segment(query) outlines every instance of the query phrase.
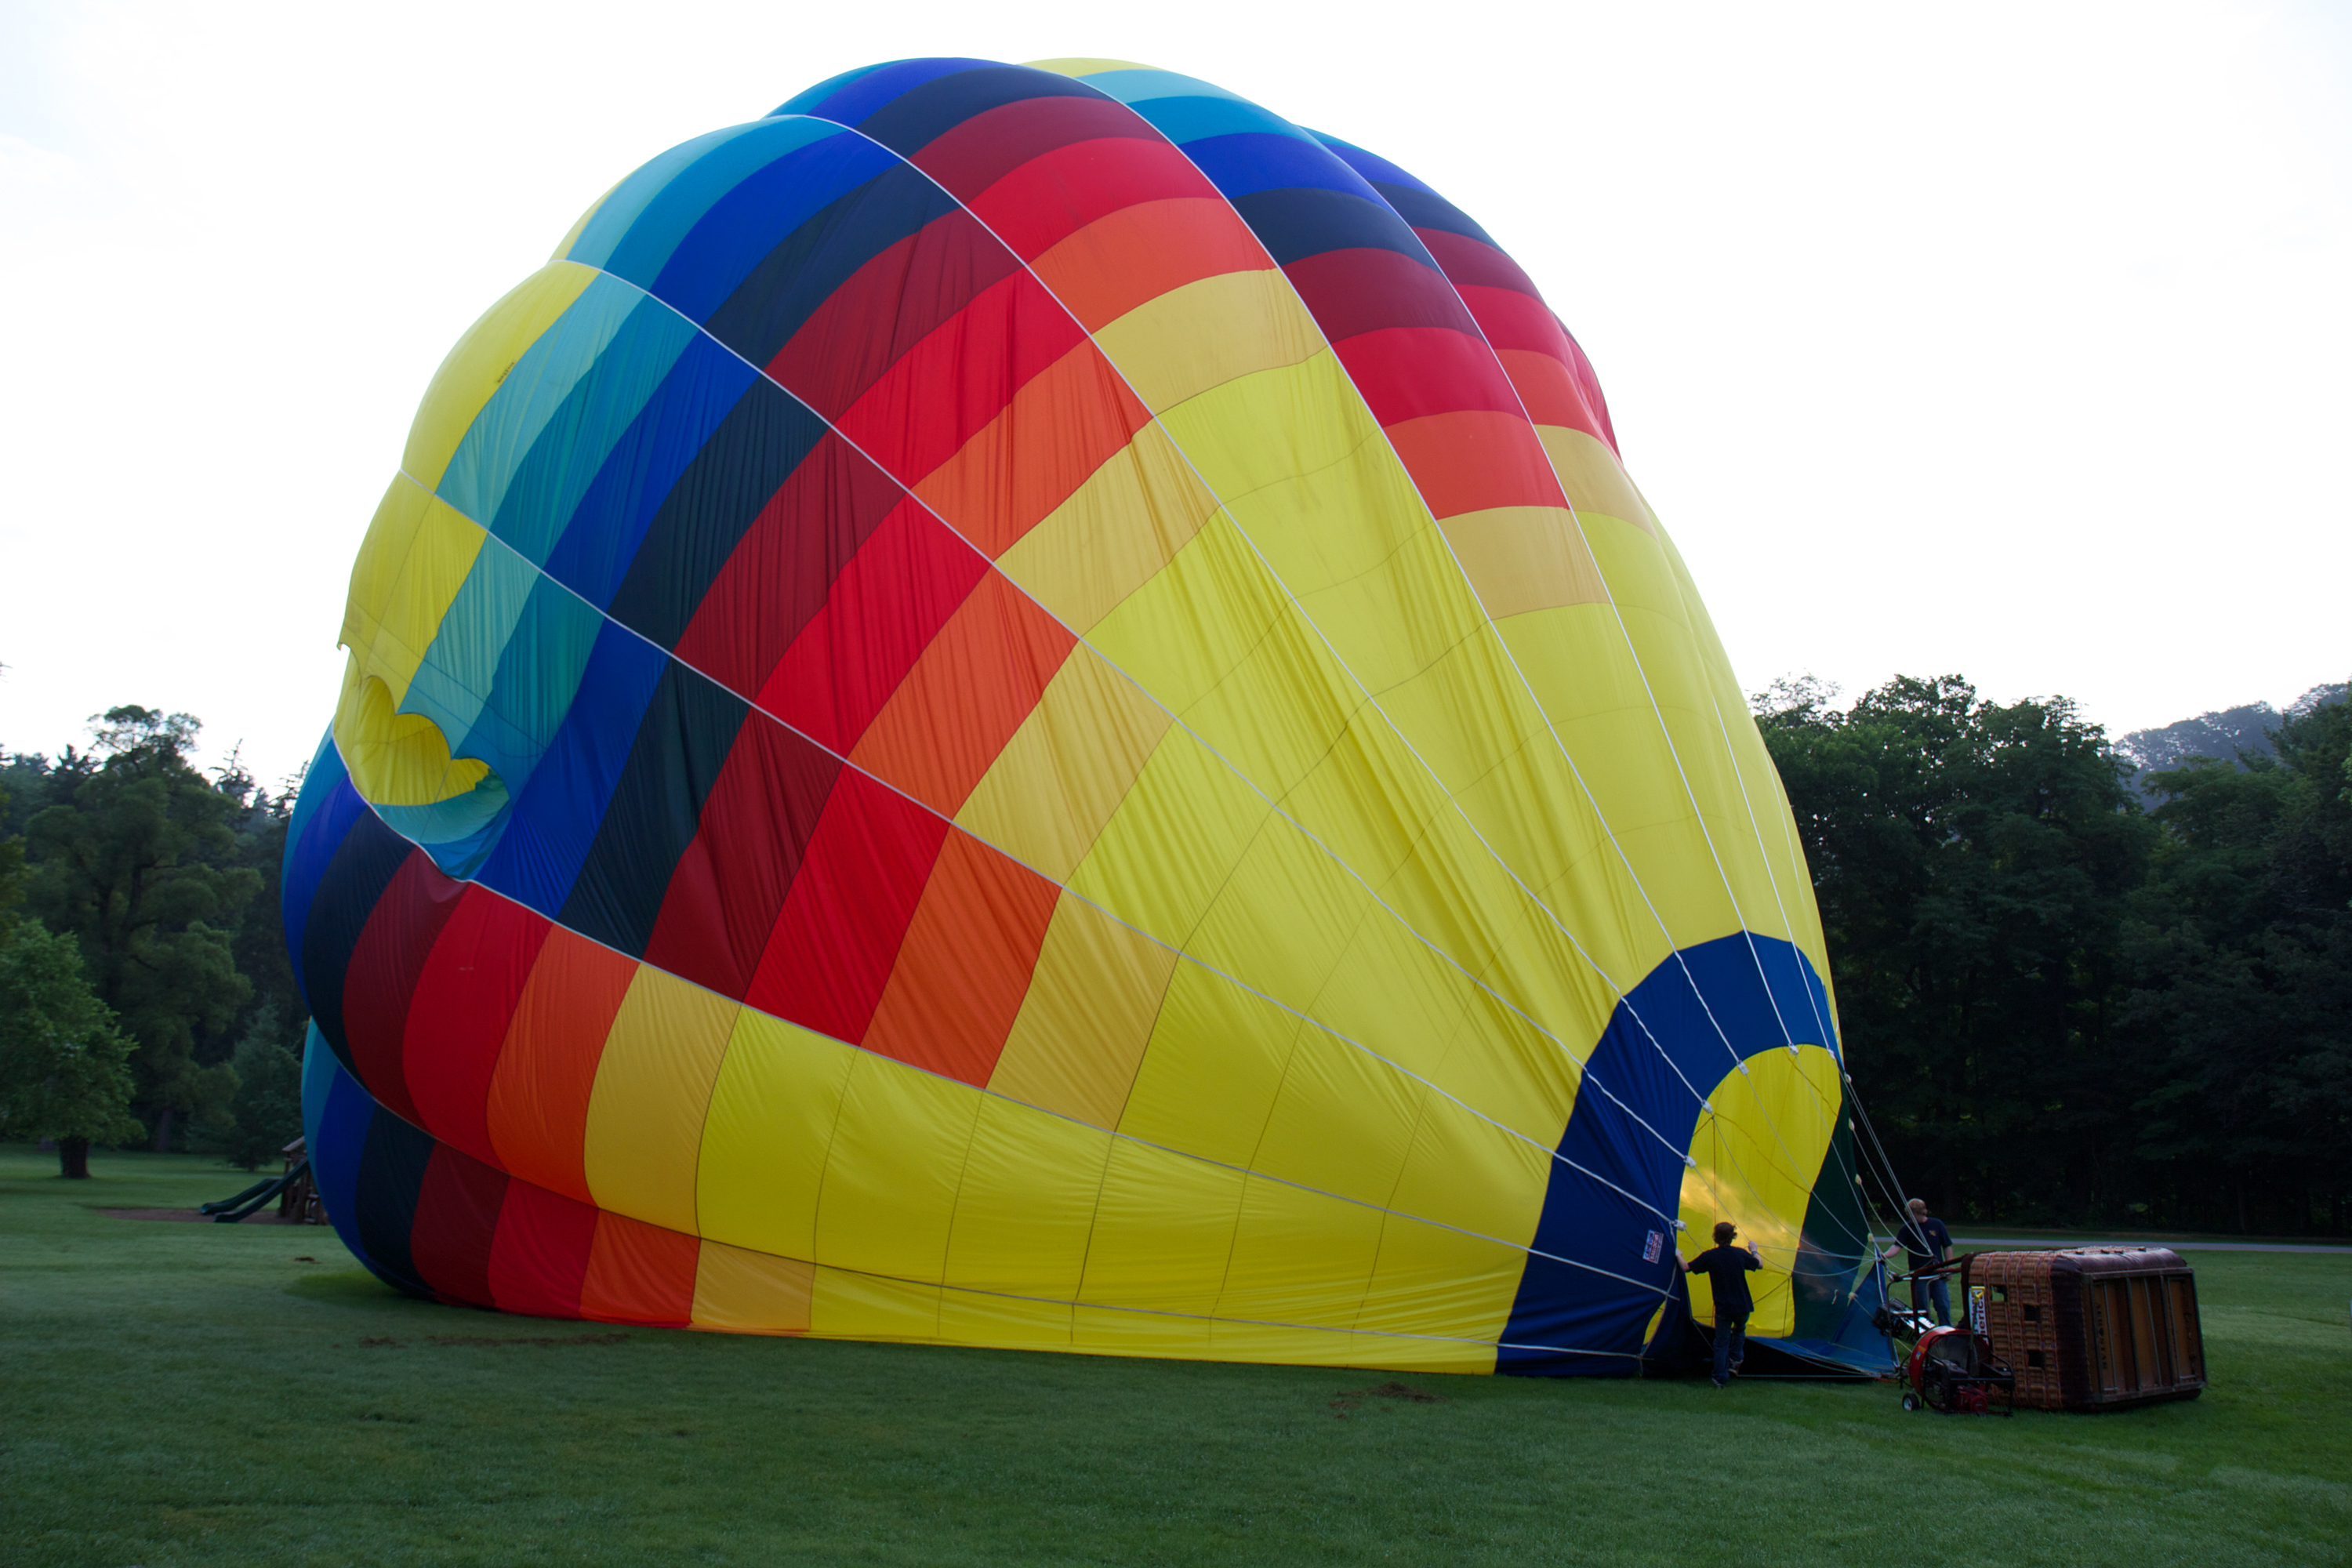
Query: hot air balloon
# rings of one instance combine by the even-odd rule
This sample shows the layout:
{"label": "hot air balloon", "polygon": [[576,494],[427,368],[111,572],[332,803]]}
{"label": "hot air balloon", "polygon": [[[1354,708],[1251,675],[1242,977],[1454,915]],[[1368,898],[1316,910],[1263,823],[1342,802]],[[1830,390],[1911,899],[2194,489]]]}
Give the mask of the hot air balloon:
{"label": "hot air balloon", "polygon": [[932,59],[856,70],[660,155],[622,181],[456,344],[432,382],[351,574],[341,695],[293,817],[284,878],[285,930],[311,1010],[305,1121],[323,1204],[353,1254],[404,1290],[512,1312],[734,1331],[1459,1372],[1627,1373],[1675,1296],[1680,1230],[1729,1216],[1763,1249],[1754,1334],[1832,1338],[1866,1244],[1821,929],[1786,799],[1680,556],[1625,472],[1593,369],[1526,275],[1475,222],[1398,166],[1192,78],[1119,62]]}

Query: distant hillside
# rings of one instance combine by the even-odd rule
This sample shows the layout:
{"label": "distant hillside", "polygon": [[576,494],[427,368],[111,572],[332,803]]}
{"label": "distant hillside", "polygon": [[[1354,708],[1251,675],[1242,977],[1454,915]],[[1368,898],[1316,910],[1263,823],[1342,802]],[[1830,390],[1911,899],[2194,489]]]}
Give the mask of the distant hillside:
{"label": "distant hillside", "polygon": [[2314,687],[2291,704],[2284,714],[2268,702],[2257,702],[2206,713],[2165,726],[2130,732],[2116,742],[2116,751],[2147,773],[2178,768],[2190,757],[2201,756],[2236,763],[2241,755],[2273,755],[2272,731],[2287,717],[2299,716],[2326,702],[2344,700],[2352,690],[2352,683],[2333,683]]}

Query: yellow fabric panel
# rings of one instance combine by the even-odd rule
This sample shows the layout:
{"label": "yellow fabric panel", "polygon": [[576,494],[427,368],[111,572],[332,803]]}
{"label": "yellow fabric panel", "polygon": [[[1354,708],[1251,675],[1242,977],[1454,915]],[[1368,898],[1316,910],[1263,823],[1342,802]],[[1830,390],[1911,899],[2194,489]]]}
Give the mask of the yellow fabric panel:
{"label": "yellow fabric panel", "polygon": [[1068,883],[1068,888],[1152,936],[1181,947],[1272,810],[1265,801],[1198,745],[1162,744]]}
{"label": "yellow fabric panel", "polygon": [[697,1166],[711,1089],[740,1009],[737,1003],[641,963],[607,1035],[590,1099],[584,1135],[583,1169],[590,1191],[599,1207],[691,1235],[701,1235],[697,1202]]}
{"label": "yellow fabric panel", "polygon": [[1442,853],[1441,847],[1418,846],[1435,822],[1454,816],[1445,795],[1377,711],[1359,707],[1313,769],[1281,798],[1285,811],[1376,889],[1416,853]]}
{"label": "yellow fabric panel", "polygon": [[405,472],[428,489],[437,486],[465,434],[500,384],[528,349],[575,301],[598,274],[592,268],[559,258],[546,264],[493,305],[458,341],[436,372],[412,426],[402,464]]}
{"label": "yellow fabric panel", "polygon": [[1262,371],[1297,364],[1319,353],[1329,358],[1320,331],[1283,273],[1272,269],[1214,274],[1164,292],[1095,331],[1095,341],[1154,413],[1171,408],[1207,390]]}
{"label": "yellow fabric panel", "polygon": [[1111,71],[1156,68],[1133,62],[1104,58],[1067,58],[1024,62],[1030,68],[1077,78]]}
{"label": "yellow fabric panel", "polygon": [[1524,1271],[1527,1254],[1520,1248],[1452,1229],[1391,1215],[1384,1224],[1378,1257],[1355,1326],[1369,1332],[1458,1337],[1473,1342],[1448,1353],[1465,1370],[1492,1371],[1495,1343],[1502,1335]]}
{"label": "yellow fabric panel", "polygon": [[1375,909],[1356,927],[1307,1010],[1339,1034],[1365,1044],[1414,1076],[1430,1079],[1444,1059],[1446,1044],[1465,1026],[1477,990],[1468,976],[1444,960],[1392,914]]}
{"label": "yellow fabric panel", "polygon": [[1081,1353],[1175,1359],[1211,1359],[1208,1318],[1199,1315],[1092,1306],[1082,1301],[1074,1309],[1071,1348]]}
{"label": "yellow fabric panel", "polygon": [[361,669],[386,685],[395,706],[405,697],[409,685],[488,538],[486,531],[427,491],[396,475],[379,505],[352,568],[339,643],[350,648]]}
{"label": "yellow fabric panel", "polygon": [[1171,711],[1181,713],[1225,678],[1287,610],[1278,592],[1227,521],[1212,519],[1167,566],[1091,629],[1088,641]]}
{"label": "yellow fabric panel", "polygon": [[[1383,1215],[1379,1210],[1255,1176],[1245,1183],[1224,1285],[1215,1313],[1219,1319],[1341,1330],[1351,1328],[1361,1307],[1379,1249]],[[1213,1342],[1224,1340],[1223,1322],[1212,1332]]]}
{"label": "yellow fabric panel", "polygon": [[[1346,1040],[1310,1026],[1297,1032],[1286,1070],[1249,1164],[1252,1171],[1330,1194],[1319,1203],[1349,1198],[1360,1204],[1386,1205],[1396,1184],[1413,1135],[1420,1101],[1433,1091]],[[1369,1272],[1370,1257],[1367,1239],[1362,1271]]]}
{"label": "yellow fabric panel", "polygon": [[1170,715],[1097,655],[1083,646],[1074,649],[1034,708],[966,800],[955,819],[960,826],[1053,880],[1066,884],[1172,725]]}
{"label": "yellow fabric panel", "polygon": [[[1828,1152],[1841,1090],[1835,1057],[1818,1046],[1805,1045],[1797,1051],[1766,1050],[1726,1074],[1707,1096],[1711,1110],[1703,1111],[1689,1151],[1697,1163],[1685,1173],[1679,1199],[1687,1254],[1706,1249],[1715,1223],[1727,1218],[1739,1227],[1738,1244],[1755,1244],[1764,1266],[1749,1281],[1756,1304],[1748,1332],[1783,1336],[1794,1331],[1790,1274],[1811,1195]],[[1702,1322],[1715,1321],[1710,1290],[1693,1289],[1691,1309]]]}
{"label": "yellow fabric panel", "polygon": [[702,1235],[782,1257],[814,1258],[818,1199],[840,1102],[859,1054],[855,1048],[750,1008],[743,1008],[717,1076],[703,1131],[696,1184]]}
{"label": "yellow fabric panel", "polygon": [[[1258,377],[1205,395],[1182,410],[1186,422],[1242,437],[1230,426],[1271,414],[1269,405],[1289,400],[1310,405],[1313,447],[1299,453],[1297,471],[1285,473],[1213,447],[1208,455],[1224,469],[1240,469],[1234,488],[1220,493],[1230,512],[1292,594],[1303,599],[1381,569],[1418,541],[1439,543],[1439,554],[1416,553],[1416,562],[1442,563],[1442,543],[1416,490],[1376,424],[1360,409],[1311,407],[1312,398],[1347,396],[1318,363],[1276,375]],[[1478,609],[1448,563],[1444,574],[1411,587],[1454,640],[1472,625]],[[1427,629],[1397,625],[1391,635],[1426,637]]]}
{"label": "yellow fabric panel", "polygon": [[1313,1005],[1357,924],[1378,912],[1368,891],[1305,836],[1277,822],[1253,840],[1187,942],[1187,955],[1292,1008],[1305,1009]]}
{"label": "yellow fabric panel", "polygon": [[1145,1142],[1235,1165],[1249,1164],[1264,1130],[1303,1020],[1188,961],[1176,969],[1119,1124],[1119,1131]]}
{"label": "yellow fabric panel", "polygon": [[989,1087],[993,1092],[1103,1128],[1116,1127],[1177,960],[1177,951],[1118,923],[1079,899],[1064,894],[1057,903],[1020,1011],[994,1066]]}
{"label": "yellow fabric panel", "polygon": [[1366,700],[1316,635],[1296,613],[1275,617],[1261,638],[1237,659],[1216,685],[1178,712],[1187,724],[1269,796],[1283,797],[1319,763]]}
{"label": "yellow fabric panel", "polygon": [[821,1264],[815,1269],[811,1309],[811,1337],[841,1338],[866,1341],[933,1341],[939,1338],[941,1290],[938,1285],[901,1280]]}
{"label": "yellow fabric panel", "polygon": [[[1573,1018],[1546,1035],[1529,1017],[1512,1011],[1495,993],[1473,994],[1462,1026],[1449,1037],[1441,1060],[1427,1077],[1461,1104],[1458,1108],[1426,1111],[1425,1117],[1451,1117],[1456,1109],[1488,1118],[1538,1151],[1555,1148],[1584,1083],[1583,1058],[1609,1015],[1573,1033]],[[1589,972],[1580,979],[1592,985]]]}
{"label": "yellow fabric panel", "polygon": [[953,1343],[1017,1349],[1033,1348],[1068,1350],[1072,1337],[1075,1307],[1067,1301],[1041,1300],[949,1289],[940,1292],[939,1338]]}
{"label": "yellow fabric panel", "polygon": [[983,1095],[970,1085],[938,1077],[885,1058],[861,1052],[849,1078],[828,1154],[816,1218],[816,1258],[828,1266],[935,1283],[942,1276],[957,1189]]}
{"label": "yellow fabric panel", "polygon": [[1110,1134],[992,1096],[982,1100],[956,1202],[944,1282],[963,1289],[1070,1301],[1082,1283],[1089,1232],[1112,1139]]}
{"label": "yellow fabric panel", "polygon": [[1462,513],[1445,519],[1440,526],[1487,615],[1494,619],[1554,606],[1602,602],[1609,596],[1576,523],[1575,516],[1563,508],[1517,506]]}
{"label": "yellow fabric panel", "polygon": [[356,654],[348,659],[333,724],[338,749],[362,797],[378,805],[425,805],[467,794],[489,774],[488,764],[477,759],[451,759],[446,737],[436,724],[422,715],[396,713],[393,696],[383,681],[362,673]]}
{"label": "yellow fabric panel", "polygon": [[1080,487],[998,559],[999,569],[1068,627],[1083,637],[1123,600],[1160,571],[1213,514],[1217,504],[1163,431],[1154,424],[1139,430],[1127,447],[1104,462]]}
{"label": "yellow fabric panel", "polygon": [[[1378,429],[1334,353],[1326,349],[1297,363],[1265,369],[1220,384],[1161,412],[1160,420],[1222,502],[1230,507],[1265,487],[1293,482],[1297,477],[1342,463],[1380,438]],[[1353,530],[1392,528],[1400,536],[1421,521],[1407,515],[1369,514],[1347,520]]]}
{"label": "yellow fabric panel", "polygon": [[[1520,1248],[1533,1239],[1546,1190],[1559,1165],[1551,1146],[1493,1125],[1462,1105],[1431,1094],[1423,1101],[1387,1205],[1398,1212],[1441,1227],[1449,1227]],[[1391,1245],[1410,1248],[1410,1244],[1391,1223]]]}
{"label": "yellow fabric panel", "polygon": [[1538,425],[1536,428],[1563,489],[1579,517],[1598,514],[1614,518],[1655,533],[1655,518],[1613,454],[1604,443],[1583,431],[1563,426]]}
{"label": "yellow fabric panel", "polygon": [[[1086,1304],[1204,1315],[1212,1312],[1223,1286],[1245,1178],[1242,1173],[1123,1139],[1116,1141],[1108,1161],[1086,1264],[1082,1300]],[[1168,1332],[1179,1339],[1205,1331],[1171,1324]],[[1082,1331],[1089,1314],[1080,1311]]]}
{"label": "yellow fabric panel", "polygon": [[691,1313],[694,1327],[738,1333],[804,1334],[810,1327],[814,1269],[812,1264],[704,1239],[699,1251]]}

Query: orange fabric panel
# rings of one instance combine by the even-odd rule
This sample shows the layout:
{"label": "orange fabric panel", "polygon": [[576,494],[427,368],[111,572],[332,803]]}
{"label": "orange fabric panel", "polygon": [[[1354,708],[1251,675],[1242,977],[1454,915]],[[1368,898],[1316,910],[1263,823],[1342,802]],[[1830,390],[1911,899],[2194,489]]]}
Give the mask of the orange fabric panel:
{"label": "orange fabric panel", "polygon": [[1019,388],[1003,408],[947,459],[912,487],[916,495],[992,560],[1064,502],[1096,470],[1125,447],[1150,415],[1093,343],[1082,341]]}
{"label": "orange fabric panel", "polygon": [[1072,634],[1002,577],[991,573],[979,584],[938,635],[858,742],[850,760],[946,815],[953,816],[1029,714],[1076,642]]}
{"label": "orange fabric panel", "polygon": [[599,1216],[582,1289],[581,1311],[585,1318],[683,1328],[691,1321],[699,1245],[698,1237],[604,1211]]}
{"label": "orange fabric panel", "polygon": [[1582,430],[1599,437],[1599,422],[1589,408],[1569,366],[1556,356],[1532,350],[1505,349],[1496,351],[1498,359],[1525,405],[1529,419],[1537,425],[1552,425]]}
{"label": "orange fabric panel", "polygon": [[862,1044],[870,1050],[978,1086],[985,1086],[1029,985],[1035,959],[1059,896],[1055,886],[960,831],[947,837],[898,953],[889,982]]}
{"label": "orange fabric panel", "polygon": [[511,1020],[492,1077],[488,1107],[488,1133],[501,1165],[510,1173],[585,1203],[593,1203],[583,1169],[584,1133],[590,1099],[606,1037],[637,966],[635,962],[557,926],[541,947]]}
{"label": "orange fabric panel", "polygon": [[1110,213],[1059,242],[1032,263],[1036,274],[1091,332],[1148,300],[1202,278],[1232,271],[1272,269],[1274,262],[1244,224],[1223,199],[1175,197],[1140,203]]}
{"label": "orange fabric panel", "polygon": [[1482,411],[1455,411],[1405,420],[1386,427],[1387,434],[1434,517],[1441,519],[1464,512],[1514,506],[1561,507],[1566,501],[1549,459],[1529,421],[1520,415]]}

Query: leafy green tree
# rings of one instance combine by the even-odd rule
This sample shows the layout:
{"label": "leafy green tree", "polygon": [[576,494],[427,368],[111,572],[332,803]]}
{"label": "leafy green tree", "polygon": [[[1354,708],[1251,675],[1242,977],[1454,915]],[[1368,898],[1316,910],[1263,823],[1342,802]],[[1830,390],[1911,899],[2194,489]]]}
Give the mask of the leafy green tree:
{"label": "leafy green tree", "polygon": [[2171,1208],[2194,1222],[2302,1231],[2318,1225],[2342,1232],[2352,1191],[2352,797],[2342,784],[2352,763],[2352,706],[2339,699],[2286,721],[2273,734],[2273,754],[2241,754],[2241,766],[2203,759],[2151,777],[2162,837],[2147,883],[2135,897],[2123,946],[2133,984],[2122,1023],[2150,1068],[2138,1105],[2140,1153],[2168,1182]]}
{"label": "leafy green tree", "polygon": [[1962,678],[1895,679],[1841,711],[1819,682],[1783,683],[1756,698],[1759,723],[1785,784],[1814,874],[1857,1090],[1876,1119],[1897,1169],[1954,1215],[2084,1214],[2116,1201],[2110,1179],[2135,1083],[2119,1075],[2112,1018],[2120,986],[2115,950],[2126,897],[2142,874],[2151,838],[2103,733],[2062,699],[2002,705],[1982,700]]}
{"label": "leafy green tree", "polygon": [[199,1145],[249,1171],[279,1158],[285,1145],[301,1133],[300,1061],[282,1044],[274,1007],[265,1004],[248,1034],[237,1044],[230,1064],[237,1084],[232,1099],[197,1122]]}
{"label": "leafy green tree", "polygon": [[241,802],[216,788],[185,760],[200,726],[193,717],[126,705],[95,720],[96,757],[68,752],[47,773],[48,805],[27,824],[34,863],[29,903],[49,928],[78,940],[95,991],[135,1041],[136,1104],[151,1118],[157,1149],[170,1148],[175,1117],[218,1102],[235,1089],[226,1062],[235,1021],[254,990],[236,965],[234,943],[240,915],[262,882],[255,869],[236,863]]}
{"label": "leafy green tree", "polygon": [[35,921],[18,921],[0,936],[0,1136],[57,1140],[63,1177],[87,1178],[90,1143],[138,1140],[144,1129],[126,1112],[133,1081],[127,1063],[131,1047],[84,979],[75,942],[50,933]]}

